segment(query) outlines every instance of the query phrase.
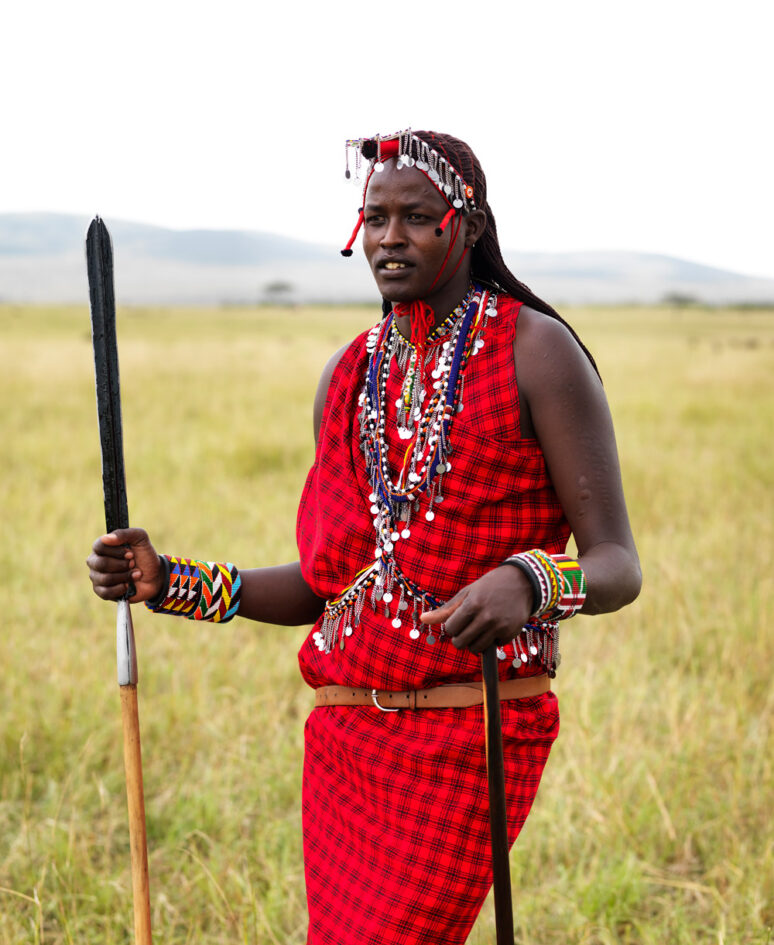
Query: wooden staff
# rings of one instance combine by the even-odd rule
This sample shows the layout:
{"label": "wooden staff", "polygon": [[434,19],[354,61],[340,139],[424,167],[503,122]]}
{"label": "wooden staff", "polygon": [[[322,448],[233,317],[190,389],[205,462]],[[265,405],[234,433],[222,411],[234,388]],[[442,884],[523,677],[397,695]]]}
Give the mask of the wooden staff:
{"label": "wooden staff", "polygon": [[[123,451],[119,377],[115,316],[112,245],[105,223],[96,216],[87,232],[86,249],[95,368],[96,392],[101,448],[105,515],[107,532],[129,527]],[[124,758],[127,793],[136,945],[151,945],[150,900],[140,735],[137,695],[138,674],[134,635],[128,598],[135,593],[131,585],[125,599],[118,602],[116,639],[118,680],[121,698],[124,744]]]}
{"label": "wooden staff", "polygon": [[489,796],[496,934],[496,945],[514,945],[513,920],[507,827],[504,766],[497,651],[497,644],[491,644],[481,656],[483,674],[486,759]]}

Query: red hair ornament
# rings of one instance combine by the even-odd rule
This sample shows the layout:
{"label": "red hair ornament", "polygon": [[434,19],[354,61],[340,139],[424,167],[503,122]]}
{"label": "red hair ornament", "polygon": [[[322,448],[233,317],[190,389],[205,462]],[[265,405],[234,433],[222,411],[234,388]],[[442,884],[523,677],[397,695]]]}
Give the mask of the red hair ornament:
{"label": "red hair ornament", "polygon": [[[397,170],[406,167],[417,167],[439,191],[449,205],[449,209],[436,229],[436,236],[442,236],[449,223],[458,211],[465,213],[476,208],[473,189],[446,159],[422,139],[415,135],[409,129],[384,137],[377,135],[372,138],[350,139],[346,141],[345,177],[351,180],[350,161],[350,152],[354,152],[355,180],[359,180],[362,157],[370,162],[363,190],[363,205],[372,173],[380,173],[384,168],[384,161],[395,157]],[[363,211],[361,207],[356,225],[348,242],[341,252],[344,257],[352,256],[352,248],[364,220]]]}

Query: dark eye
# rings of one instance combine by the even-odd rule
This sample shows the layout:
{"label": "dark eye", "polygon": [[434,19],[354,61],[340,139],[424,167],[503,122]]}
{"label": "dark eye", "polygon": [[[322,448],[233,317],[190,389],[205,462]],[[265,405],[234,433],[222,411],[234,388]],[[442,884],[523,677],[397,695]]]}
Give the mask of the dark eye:
{"label": "dark eye", "polygon": [[372,214],[365,217],[364,222],[367,225],[381,225],[384,221],[384,216],[377,214]]}
{"label": "dark eye", "polygon": [[418,222],[420,223],[425,222],[428,218],[423,214],[414,212],[408,215],[408,220],[412,222]]}

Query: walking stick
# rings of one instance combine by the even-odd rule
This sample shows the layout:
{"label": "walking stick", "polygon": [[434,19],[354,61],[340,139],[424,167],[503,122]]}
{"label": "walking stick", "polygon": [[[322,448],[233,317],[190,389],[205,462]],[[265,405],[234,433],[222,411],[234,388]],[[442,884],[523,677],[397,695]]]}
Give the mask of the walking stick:
{"label": "walking stick", "polygon": [[489,795],[496,936],[496,945],[514,945],[513,921],[505,793],[505,785],[498,670],[497,645],[492,643],[481,656],[483,678],[486,757]]}
{"label": "walking stick", "polygon": [[[95,368],[96,392],[101,447],[105,517],[108,532],[129,526],[123,452],[119,378],[115,315],[112,247],[110,237],[103,221],[96,216],[87,232],[86,249]],[[127,793],[136,945],[151,945],[150,902],[140,736],[137,696],[138,675],[133,627],[128,599],[118,601],[117,622],[117,668],[122,710],[125,770]],[[125,598],[131,597],[134,591],[131,587]]]}

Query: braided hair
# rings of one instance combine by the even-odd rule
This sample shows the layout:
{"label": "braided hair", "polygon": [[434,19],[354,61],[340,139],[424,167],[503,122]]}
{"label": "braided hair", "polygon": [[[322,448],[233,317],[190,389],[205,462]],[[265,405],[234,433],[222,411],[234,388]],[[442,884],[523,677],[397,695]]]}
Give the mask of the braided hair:
{"label": "braided hair", "polygon": [[495,219],[486,198],[486,179],[481,165],[473,151],[467,143],[450,135],[428,131],[413,131],[412,133],[438,152],[450,163],[467,184],[473,185],[475,205],[486,213],[486,229],[471,251],[471,276],[477,281],[502,292],[559,321],[568,329],[598,372],[595,360],[571,326],[547,303],[536,295],[512,274],[504,262],[498,239]]}

